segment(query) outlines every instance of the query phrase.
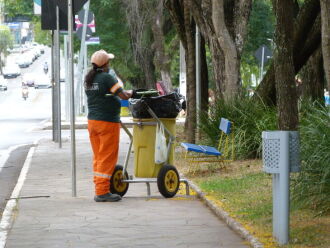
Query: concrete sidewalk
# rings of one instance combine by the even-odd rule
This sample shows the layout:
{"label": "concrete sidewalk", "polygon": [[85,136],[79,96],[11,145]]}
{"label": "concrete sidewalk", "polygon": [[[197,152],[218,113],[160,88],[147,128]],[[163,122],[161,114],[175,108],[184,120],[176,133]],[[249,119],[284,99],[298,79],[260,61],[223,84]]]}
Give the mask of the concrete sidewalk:
{"label": "concrete sidewalk", "polygon": [[[17,205],[11,214],[13,221],[9,230],[0,230],[2,237],[6,236],[6,248],[31,247],[35,248],[76,247],[82,248],[119,247],[189,247],[204,248],[224,247],[228,248],[248,247],[242,239],[221,221],[199,200],[193,196],[178,195],[171,199],[166,199],[161,196],[155,184],[151,186],[151,197],[147,197],[147,189],[145,184],[130,184],[128,191],[122,201],[114,203],[97,203],[93,201],[94,189],[92,181],[92,154],[86,130],[77,130],[76,134],[77,154],[77,197],[71,197],[71,161],[69,137],[63,137],[63,148],[59,150],[58,145],[49,140],[41,140],[37,145],[34,152],[30,157],[29,168],[23,185],[19,195],[21,199],[17,200]],[[121,136],[119,164],[123,164],[128,147],[128,137],[123,131]],[[132,167],[132,158],[129,165]]]}

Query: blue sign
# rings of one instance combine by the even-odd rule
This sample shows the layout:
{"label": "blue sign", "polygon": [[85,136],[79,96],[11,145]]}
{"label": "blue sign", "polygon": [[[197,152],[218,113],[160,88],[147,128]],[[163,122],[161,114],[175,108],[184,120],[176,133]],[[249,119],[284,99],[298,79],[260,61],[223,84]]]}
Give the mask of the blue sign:
{"label": "blue sign", "polygon": [[20,24],[16,22],[12,22],[14,23],[7,23],[7,26],[11,29],[19,29],[20,28]]}
{"label": "blue sign", "polygon": [[35,3],[41,6],[41,0],[34,0]]}
{"label": "blue sign", "polygon": [[87,39],[86,40],[86,44],[89,45],[95,45],[100,44],[100,38],[98,37],[91,37]]}

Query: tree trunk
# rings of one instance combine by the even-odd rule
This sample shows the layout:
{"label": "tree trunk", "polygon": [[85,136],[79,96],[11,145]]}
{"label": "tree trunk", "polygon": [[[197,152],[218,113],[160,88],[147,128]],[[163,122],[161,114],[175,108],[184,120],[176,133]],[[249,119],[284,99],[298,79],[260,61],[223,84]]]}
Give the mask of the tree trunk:
{"label": "tree trunk", "polygon": [[225,22],[224,4],[224,0],[212,0],[212,19],[215,32],[217,39],[224,54],[225,64],[225,87],[223,92],[225,97],[229,99],[237,95],[239,91],[239,59],[235,44],[230,34]]}
{"label": "tree trunk", "polygon": [[330,90],[330,0],[320,0],[321,5],[321,9],[322,29],[322,51],[323,55],[324,69],[325,75],[327,82],[327,87],[329,92]]}
{"label": "tree trunk", "polygon": [[[294,40],[293,44],[294,54],[293,52],[294,58],[295,73],[297,74],[302,67],[307,61],[309,57],[313,54],[320,44],[321,38],[320,34],[321,32],[320,24],[318,20],[318,16],[320,12],[320,7],[319,0],[306,0],[304,4],[300,10],[295,22],[294,31]],[[272,63],[262,81],[256,90],[255,99],[261,98],[263,102],[269,105],[276,105],[275,73],[274,67]]]}
{"label": "tree trunk", "polygon": [[225,95],[229,98],[236,95],[239,91],[240,87],[240,58],[246,34],[246,27],[248,22],[252,1],[250,0],[206,0],[202,1],[198,0],[191,0],[192,6],[192,12],[195,20],[201,32],[204,36],[209,46],[211,53],[213,68],[213,73],[215,81],[217,94]]}
{"label": "tree trunk", "polygon": [[275,56],[275,82],[277,93],[278,105],[278,125],[280,130],[296,130],[298,125],[298,114],[297,99],[295,81],[295,75],[293,59],[293,1],[281,0],[273,0],[273,4],[276,16],[276,32],[275,37],[277,53]]}
{"label": "tree trunk", "polygon": [[213,68],[213,74],[216,88],[215,90],[218,96],[223,96],[224,91],[225,89],[225,66],[223,62],[225,59],[224,60],[224,55],[216,39],[211,37],[210,42],[210,46],[211,56]]}
{"label": "tree trunk", "polygon": [[209,86],[208,71],[206,53],[205,45],[205,40],[203,36],[201,34],[201,51],[200,49],[201,55],[201,103],[201,111],[205,113],[208,113],[208,100],[209,96],[208,92]]}
{"label": "tree trunk", "polygon": [[151,35],[149,31],[150,27],[150,11],[148,8],[149,6],[145,2],[137,0],[123,0],[126,8],[126,17],[130,33],[134,60],[138,68],[141,68],[143,74],[144,80],[143,80],[145,88],[154,88],[155,84],[155,67],[153,63],[153,56],[154,51],[150,49],[151,45]]}
{"label": "tree trunk", "polygon": [[164,0],[160,0],[157,5],[156,10],[157,10],[154,16],[152,25],[152,29],[154,40],[153,46],[155,51],[155,55],[154,60],[155,65],[159,70],[161,75],[161,79],[165,86],[168,90],[172,90],[172,86],[170,70],[170,61],[168,56],[166,55],[165,50],[165,42],[163,30],[163,10]]}
{"label": "tree trunk", "polygon": [[310,58],[306,65],[302,68],[301,73],[302,78],[301,79],[301,97],[306,99],[310,99],[313,101],[317,100],[318,101],[324,102],[324,72],[323,67],[322,52],[320,47]]}
{"label": "tree trunk", "polygon": [[196,121],[196,74],[195,51],[195,36],[193,28],[195,24],[191,14],[191,0],[165,0],[165,5],[169,12],[172,21],[176,29],[185,50],[186,70],[186,83],[187,87],[186,91],[187,101],[187,108],[186,112],[187,114],[185,124],[185,132],[186,140],[191,143],[195,143]]}
{"label": "tree trunk", "polygon": [[187,89],[186,87],[187,103],[187,107],[186,130],[185,134],[187,141],[191,143],[195,143],[196,125],[196,73],[195,42],[195,38],[193,26],[194,26],[194,22],[192,22],[191,7],[190,0],[183,0],[184,4],[184,16],[185,30],[185,34],[187,41],[187,48],[185,53],[186,57],[186,67],[187,74],[186,81]]}

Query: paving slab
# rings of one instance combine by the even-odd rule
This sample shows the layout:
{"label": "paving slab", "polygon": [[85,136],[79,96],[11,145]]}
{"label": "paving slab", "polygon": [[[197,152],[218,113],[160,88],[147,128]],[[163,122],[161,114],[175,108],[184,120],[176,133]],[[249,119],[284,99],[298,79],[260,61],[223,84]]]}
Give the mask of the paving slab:
{"label": "paving slab", "polygon": [[[75,247],[83,248],[118,247],[161,247],[182,247],[211,248],[218,247],[235,248],[248,247],[243,240],[218,218],[199,200],[193,196],[178,195],[170,199],[163,198],[158,191],[156,184],[151,184],[151,196],[147,197],[147,189],[144,183],[130,184],[128,191],[122,201],[113,203],[97,203],[93,200],[94,194],[94,186],[92,180],[92,153],[86,130],[79,130],[76,134],[77,172],[77,197],[71,197],[71,166],[70,141],[68,136],[63,138],[63,148],[59,149],[58,145],[47,139],[40,140],[33,155],[27,176],[20,194],[21,197],[35,197],[31,198],[20,199],[14,213],[15,219],[7,237],[6,248],[32,247],[36,248]],[[123,163],[128,147],[128,137],[122,131],[120,145],[120,156],[119,163]],[[132,158],[129,166],[132,168]]]}

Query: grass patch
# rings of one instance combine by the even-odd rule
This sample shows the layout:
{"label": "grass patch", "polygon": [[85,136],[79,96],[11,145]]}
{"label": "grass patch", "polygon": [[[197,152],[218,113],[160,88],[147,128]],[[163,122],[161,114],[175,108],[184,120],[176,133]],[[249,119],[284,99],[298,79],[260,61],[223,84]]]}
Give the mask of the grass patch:
{"label": "grass patch", "polygon": [[[246,229],[263,243],[265,247],[270,248],[279,247],[274,241],[272,237],[272,179],[271,175],[262,172],[262,162],[259,160],[250,160],[236,161],[228,165],[224,168],[211,172],[202,168],[195,173],[189,173],[188,166],[182,159],[176,160],[176,167],[195,183],[206,193],[208,198],[212,200],[231,215],[231,217],[235,219],[243,225]],[[317,216],[316,212],[310,209],[304,209],[292,202],[290,218],[290,244],[282,247],[291,248],[317,247],[322,248],[330,247],[330,216]]]}

